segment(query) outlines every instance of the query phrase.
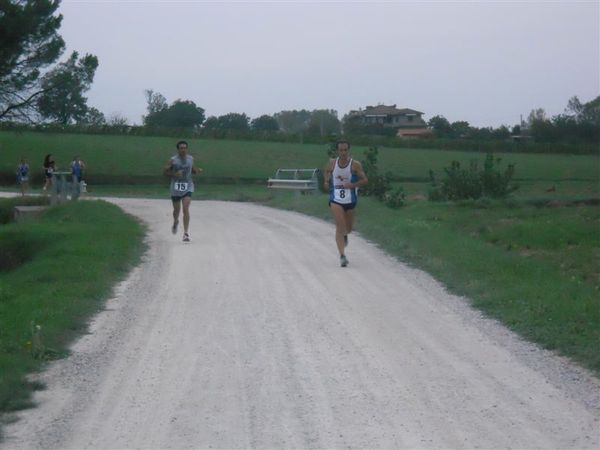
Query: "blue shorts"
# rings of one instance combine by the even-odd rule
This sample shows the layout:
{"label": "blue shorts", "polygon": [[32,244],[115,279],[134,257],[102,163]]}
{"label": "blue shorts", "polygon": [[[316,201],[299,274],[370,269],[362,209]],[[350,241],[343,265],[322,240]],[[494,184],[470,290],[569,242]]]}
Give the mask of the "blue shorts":
{"label": "blue shorts", "polygon": [[192,197],[192,192],[189,191],[184,194],[180,196],[171,196],[172,201],[175,202],[181,201],[183,198],[188,197]]}
{"label": "blue shorts", "polygon": [[328,204],[330,207],[332,203],[340,206],[346,211],[354,209],[356,206],[356,202],[349,203],[347,204],[343,204],[330,200]]}

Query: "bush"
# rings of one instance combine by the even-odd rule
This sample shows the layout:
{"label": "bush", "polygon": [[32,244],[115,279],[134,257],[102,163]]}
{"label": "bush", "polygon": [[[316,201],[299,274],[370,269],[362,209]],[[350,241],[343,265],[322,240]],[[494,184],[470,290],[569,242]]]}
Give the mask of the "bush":
{"label": "bush", "polygon": [[503,173],[495,170],[495,166],[499,166],[501,163],[501,158],[494,159],[493,154],[487,154],[484,163],[484,170],[481,175],[482,189],[485,196],[495,198],[504,198],[518,189],[518,185],[511,183],[513,177],[515,172],[515,164],[509,164]]}
{"label": "bush", "polygon": [[405,205],[405,194],[403,188],[399,187],[391,193],[391,181],[393,176],[390,172],[383,175],[379,174],[377,163],[378,150],[377,147],[370,147],[365,154],[365,159],[362,163],[365,173],[369,181],[365,186],[361,188],[361,194],[368,196],[373,196],[384,203],[389,207],[394,208],[398,208]]}
{"label": "bush", "polygon": [[386,194],[391,188],[391,174],[380,175],[377,166],[378,147],[370,147],[365,154],[365,159],[362,163],[364,171],[369,181],[368,184],[361,188],[361,194],[368,196],[373,196],[383,201]]}
{"label": "bush", "polygon": [[452,161],[451,166],[443,169],[447,177],[438,185],[434,172],[430,169],[430,177],[432,184],[432,188],[429,192],[429,201],[437,201],[478,199],[483,196],[494,198],[504,198],[517,189],[517,185],[511,184],[515,171],[515,166],[511,163],[502,173],[497,169],[501,162],[500,158],[495,159],[492,154],[488,154],[485,159],[483,171],[481,171],[476,160],[471,160],[468,169],[463,169],[459,161]]}
{"label": "bush", "polygon": [[403,189],[404,188],[400,187],[391,192],[387,192],[384,197],[384,201],[386,205],[391,208],[396,209],[405,206],[405,194]]}

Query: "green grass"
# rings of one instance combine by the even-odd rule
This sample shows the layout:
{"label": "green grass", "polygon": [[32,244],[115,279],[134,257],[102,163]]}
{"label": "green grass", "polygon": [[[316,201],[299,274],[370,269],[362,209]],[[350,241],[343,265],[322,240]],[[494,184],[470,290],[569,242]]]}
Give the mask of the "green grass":
{"label": "green grass", "polygon": [[[54,154],[59,168],[66,169],[74,155],[80,155],[88,165],[87,176],[92,184],[160,184],[162,167],[175,150],[175,138],[124,136],[49,134],[27,132],[23,133],[0,131],[0,172],[6,181],[14,182],[14,172],[21,157],[27,157],[34,174],[41,177],[41,166],[46,153]],[[205,169],[204,179],[213,180],[217,183],[254,180],[263,181],[274,174],[277,168],[322,168],[326,161],[326,146],[322,145],[197,139],[189,140],[191,153],[196,157],[198,165]],[[600,171],[600,157],[593,155],[557,155],[496,153],[506,163],[515,163],[517,168],[515,177],[520,180],[540,180],[549,184],[559,181],[577,180],[598,183]],[[427,181],[430,168],[438,173],[454,159],[467,162],[474,158],[482,161],[484,155],[470,152],[418,149],[380,148],[379,163],[382,173],[389,172],[402,181]],[[353,150],[354,157],[361,159],[366,147],[355,146]]]}
{"label": "green grass", "polygon": [[[425,201],[429,187],[428,172],[431,168],[439,175],[454,158],[466,165],[473,158],[483,161],[482,153],[416,149],[380,148],[379,167],[381,172],[390,172],[407,193],[408,205],[395,211],[371,199],[361,198],[356,226],[363,235],[402,260],[431,273],[453,292],[470,298],[474,305],[503,322],[526,338],[558,351],[600,374],[600,362],[596,348],[600,338],[599,300],[600,237],[599,206],[578,201],[598,199],[600,192],[600,158],[596,155],[496,154],[504,163],[516,163],[516,175],[520,188],[509,200],[438,204]],[[174,151],[175,139],[119,136],[98,136],[0,132],[0,175],[5,173],[5,188],[14,190],[13,169],[22,155],[40,164],[45,153],[54,153],[62,166],[77,153],[87,161],[90,194],[168,198],[167,181],[160,174],[163,164]],[[191,151],[205,171],[194,196],[195,200],[216,199],[238,201],[254,201],[275,207],[295,210],[331,221],[324,195],[296,196],[287,192],[274,192],[266,189],[264,181],[280,167],[322,167],[326,158],[326,146],[217,140],[190,140]],[[365,147],[354,147],[354,156],[361,160]]]}
{"label": "green grass", "polygon": [[[405,208],[394,210],[371,198],[361,198],[357,214],[357,229],[361,234],[404,262],[429,272],[452,292],[469,298],[474,306],[502,322],[525,338],[569,357],[595,372],[600,374],[600,354],[597,350],[600,337],[600,210],[597,206],[543,207],[514,202],[469,202],[462,204],[412,202]],[[283,194],[272,197],[268,205],[295,210],[329,220],[325,195],[299,197]]]}
{"label": "green grass", "polygon": [[[29,405],[31,390],[38,387],[26,381],[25,374],[41,369],[45,361],[66,355],[66,348],[75,336],[85,330],[87,321],[91,315],[101,309],[113,286],[138,261],[142,251],[143,228],[136,220],[125,214],[116,206],[100,201],[86,201],[67,204],[51,208],[38,220],[0,225],[0,253],[10,262],[0,267],[0,411],[16,410]],[[12,201],[1,199],[0,210],[7,208]]]}

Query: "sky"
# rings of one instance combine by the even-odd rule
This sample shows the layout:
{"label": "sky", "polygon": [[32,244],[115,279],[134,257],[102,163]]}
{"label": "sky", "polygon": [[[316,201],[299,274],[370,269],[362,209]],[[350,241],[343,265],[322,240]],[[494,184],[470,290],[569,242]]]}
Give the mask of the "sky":
{"label": "sky", "polygon": [[109,117],[116,114],[128,118],[131,124],[141,124],[147,106],[144,92],[147,88],[162,94],[169,104],[178,99],[190,100],[205,110],[206,117],[245,112],[251,118],[292,109],[335,109],[340,119],[350,111],[370,105],[384,104],[421,111],[425,120],[440,114],[451,122],[464,120],[477,127],[514,126],[534,108],[544,108],[549,117],[563,113],[570,98],[576,96],[584,103],[600,95],[600,1],[392,1],[382,2],[320,1],[235,1],[225,2],[185,1],[62,1],[58,12],[64,16],[60,32],[67,45],[63,60],[73,51],[95,54],[100,61],[91,90],[87,92],[88,102]]}

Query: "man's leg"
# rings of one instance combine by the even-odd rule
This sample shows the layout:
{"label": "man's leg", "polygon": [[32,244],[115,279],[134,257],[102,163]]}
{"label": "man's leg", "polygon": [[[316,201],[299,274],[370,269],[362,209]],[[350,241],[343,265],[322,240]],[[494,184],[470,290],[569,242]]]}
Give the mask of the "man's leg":
{"label": "man's leg", "polygon": [[352,232],[353,228],[354,214],[354,209],[350,209],[345,211],[344,219],[345,221],[346,228],[345,245],[347,245],[347,235],[348,235]]}
{"label": "man's leg", "polygon": [[187,196],[182,199],[183,209],[183,215],[184,233],[188,233],[190,217],[189,212],[189,208],[191,201],[191,196]]}
{"label": "man's leg", "polygon": [[173,208],[173,233],[177,232],[176,231],[177,225],[179,221],[179,217],[181,206],[181,202],[178,198],[178,200],[172,200]]}
{"label": "man's leg", "polygon": [[335,238],[337,246],[340,256],[344,255],[344,237],[346,234],[346,226],[345,215],[343,207],[335,203],[331,203],[330,208],[336,224],[336,229]]}

